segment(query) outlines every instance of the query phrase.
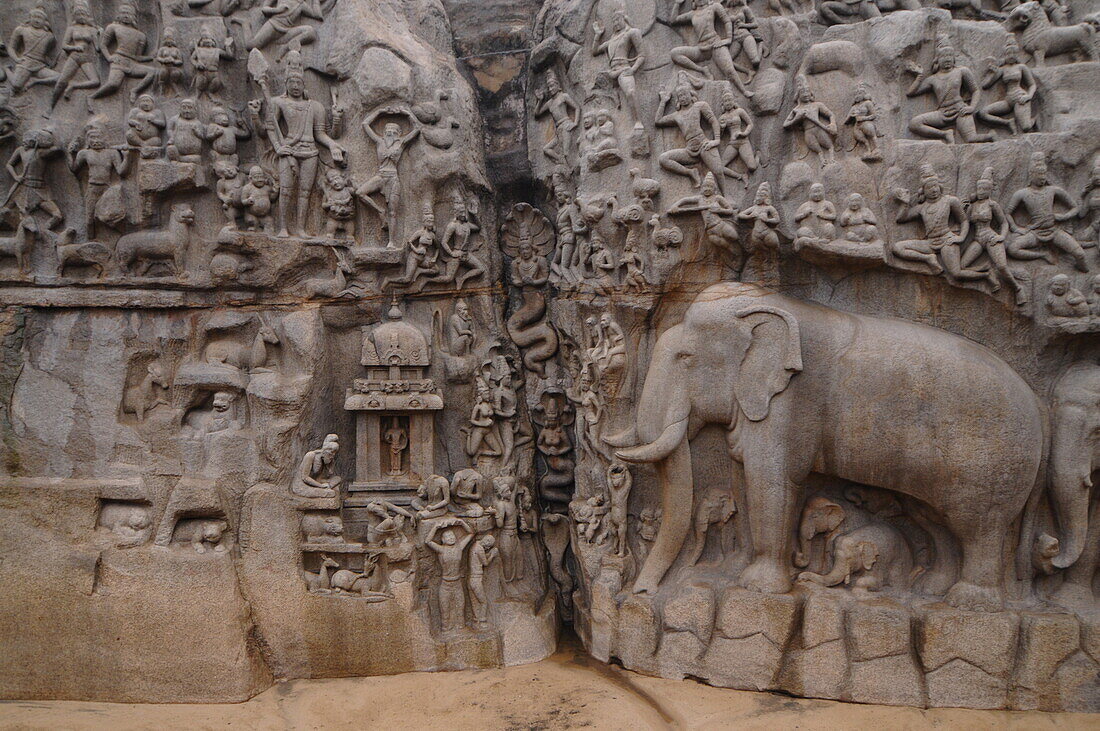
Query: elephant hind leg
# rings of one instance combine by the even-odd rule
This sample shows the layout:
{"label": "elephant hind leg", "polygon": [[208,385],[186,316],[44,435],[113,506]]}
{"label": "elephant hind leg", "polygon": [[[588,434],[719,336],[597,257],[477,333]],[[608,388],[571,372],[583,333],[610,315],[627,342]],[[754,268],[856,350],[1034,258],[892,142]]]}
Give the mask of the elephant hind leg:
{"label": "elephant hind leg", "polygon": [[954,607],[974,611],[1000,611],[1004,604],[1001,564],[1004,538],[1007,531],[1006,526],[985,525],[968,526],[955,532],[964,539],[960,541],[963,554],[960,579],[945,594],[945,601]]}

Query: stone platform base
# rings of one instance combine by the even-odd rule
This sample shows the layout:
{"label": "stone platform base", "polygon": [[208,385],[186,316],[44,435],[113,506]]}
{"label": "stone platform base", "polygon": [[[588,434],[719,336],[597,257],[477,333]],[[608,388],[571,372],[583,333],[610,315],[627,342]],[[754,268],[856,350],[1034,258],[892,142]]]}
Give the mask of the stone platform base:
{"label": "stone platform base", "polygon": [[602,661],[616,656],[627,669],[667,678],[693,677],[715,686],[749,690],[774,690],[801,696],[879,704],[990,709],[1100,711],[1100,612],[1094,616],[1020,611],[989,613],[960,611],[938,602],[908,608],[889,598],[856,598],[843,589],[798,589],[787,595],[764,595],[739,588],[689,584],[663,601],[624,593],[592,591],[592,607],[578,607],[577,629],[589,651]]}

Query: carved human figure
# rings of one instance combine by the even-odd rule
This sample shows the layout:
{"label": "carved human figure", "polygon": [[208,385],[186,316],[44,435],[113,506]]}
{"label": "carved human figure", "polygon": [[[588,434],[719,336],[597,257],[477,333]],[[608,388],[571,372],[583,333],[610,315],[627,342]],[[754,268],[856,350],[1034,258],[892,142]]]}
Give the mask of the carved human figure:
{"label": "carved human figure", "polygon": [[[99,49],[101,30],[96,24],[86,0],[75,0],[72,9],[70,23],[62,40],[61,49],[64,59],[53,89],[51,99],[51,107],[55,106],[60,99],[69,99],[73,91],[85,89],[96,89],[100,85],[99,62]],[[83,78],[76,80],[79,73]]]}
{"label": "carved human figure", "polygon": [[157,69],[148,63],[153,59],[146,57],[147,35],[137,28],[136,11],[131,3],[125,2],[118,7],[114,22],[108,24],[103,33],[100,48],[109,63],[108,75],[101,86],[90,96],[95,99],[111,95],[119,89],[126,78],[140,79],[131,91],[129,100],[133,102],[140,93],[148,88],[156,79]]}
{"label": "carved human figure", "polygon": [[[395,248],[394,240],[397,235],[397,218],[401,197],[399,174],[399,165],[406,149],[421,132],[419,124],[411,113],[394,107],[386,107],[373,111],[363,122],[364,131],[377,147],[378,173],[356,190],[356,195],[365,203],[372,207],[383,220],[383,226],[389,237],[387,248]],[[374,130],[373,125],[382,114],[393,116],[405,116],[411,123],[411,129],[402,136],[400,124],[393,122],[385,123],[381,136]],[[385,207],[381,206],[371,197],[376,194],[381,194]]]}
{"label": "carved human figure", "polygon": [[[465,522],[455,518],[441,520],[433,525],[425,540],[425,545],[437,555],[441,570],[441,580],[438,590],[442,629],[444,633],[458,630],[465,625],[465,590],[466,568],[464,558],[465,549],[474,537],[474,533]],[[461,528],[465,534],[461,539],[455,535],[455,528]],[[435,535],[444,528],[440,541],[435,541]]]}
{"label": "carved human figure", "polygon": [[837,212],[834,204],[825,199],[825,187],[820,183],[815,183],[810,186],[809,199],[800,205],[795,214],[795,222],[798,226],[795,239],[796,247],[801,243],[827,242],[836,238],[836,232],[835,223],[837,219]]}
{"label": "carved human figure", "polygon": [[468,301],[461,299],[455,303],[454,309],[448,321],[448,339],[450,355],[458,357],[464,357],[472,354],[474,335],[473,326],[473,320],[470,313]]}
{"label": "carved human figure", "polygon": [[418,486],[416,496],[411,502],[412,507],[417,511],[418,516],[422,519],[436,518],[445,514],[451,501],[450,483],[447,478],[439,475],[431,475]]}
{"label": "carved human figure", "polygon": [[720,526],[726,524],[737,511],[736,503],[728,490],[718,489],[711,489],[706,492],[698,499],[692,521],[694,541],[692,549],[688,557],[687,565],[692,566],[696,565],[701,557],[706,545],[707,536],[711,527],[716,525]]}
{"label": "carved human figure", "polygon": [[[732,41],[730,45],[730,54],[733,59],[738,70],[746,76],[746,83],[751,82],[761,63],[764,52],[762,39],[760,35],[759,24],[754,13],[750,8],[748,0],[722,0],[728,11],[733,24]],[[750,64],[747,69],[736,64],[736,60],[743,54]],[[745,93],[750,98],[752,93]]]}
{"label": "carved human figure", "polygon": [[784,129],[795,127],[801,129],[803,142],[808,151],[816,155],[822,167],[831,162],[835,162],[835,143],[838,132],[834,114],[821,102],[816,101],[805,77],[799,75],[797,83],[797,103],[782,124]]}
{"label": "carved human figure", "polygon": [[968,210],[972,243],[963,253],[961,266],[967,269],[983,251],[992,263],[991,284],[995,290],[999,289],[999,283],[993,273],[1010,286],[1014,293],[1017,304],[1022,304],[1027,299],[1027,293],[1008,266],[1005,245],[1010,226],[1007,215],[998,202],[991,197],[994,189],[993,169],[987,166],[976,183],[974,195]]}
{"label": "carved human figure", "polygon": [[628,467],[620,461],[614,459],[607,469],[606,477],[610,499],[610,504],[608,514],[608,527],[612,540],[612,549],[616,555],[621,557],[626,555],[628,548],[627,537],[629,496],[632,487],[633,479]]}
{"label": "carved human figure", "polygon": [[[960,200],[956,196],[944,195],[942,182],[930,164],[923,164],[920,169],[920,189],[916,198],[907,190],[899,189],[893,190],[893,196],[900,204],[895,220],[900,223],[920,220],[924,230],[924,238],[911,240],[893,239],[889,244],[892,253],[900,259],[923,263],[935,274],[942,273],[943,268],[936,255],[947,246],[955,247],[964,240],[969,227],[969,223]],[[952,231],[952,224],[958,228]]]}
{"label": "carved human figure", "polygon": [[173,27],[168,25],[163,32],[160,46],[155,54],[154,61],[157,71],[157,77],[162,93],[169,96],[176,96],[178,86],[182,87],[185,79],[183,54],[178,45]]}
{"label": "carved human figure", "polygon": [[1095,244],[1100,245],[1100,157],[1094,159],[1089,178],[1082,193],[1082,200],[1078,210],[1078,216],[1087,221],[1087,226],[1083,235],[1090,237]]}
{"label": "carved human figure", "polygon": [[295,495],[311,498],[336,497],[343,479],[334,473],[334,462],[339,449],[338,435],[328,434],[319,449],[308,451],[301,460],[298,471],[293,477],[290,490]]}
{"label": "carved human figure", "polygon": [[573,445],[564,427],[572,423],[573,414],[559,389],[545,391],[535,412],[537,418],[541,411],[542,424],[536,444],[537,451],[543,456],[547,471],[539,480],[539,493],[544,501],[558,505],[564,505],[569,502],[574,482],[574,469],[575,463],[571,456]]}
{"label": "carved human figure", "polygon": [[498,530],[498,543],[504,580],[510,582],[524,578],[525,569],[519,536],[519,510],[516,500],[516,480],[514,476],[504,475],[493,479],[495,498],[493,505],[494,509],[494,522]]}
{"label": "carved human figure", "polygon": [[644,257],[639,251],[637,245],[628,239],[624,244],[623,252],[620,258],[620,266],[624,268],[623,285],[629,289],[641,291],[647,288],[649,284],[646,275],[646,261]]}
{"label": "carved human figure", "polygon": [[1088,302],[1082,292],[1072,285],[1072,281],[1066,274],[1055,274],[1049,282],[1049,290],[1046,302],[1048,312],[1052,319],[1077,319],[1087,317],[1090,310]]}
{"label": "carved human figure", "polygon": [[582,127],[580,151],[588,170],[597,172],[616,165],[622,161],[622,155],[619,149],[619,144],[614,125],[609,110],[603,108],[584,112],[582,119]]}
{"label": "carved human figure", "polygon": [[330,168],[325,172],[323,186],[322,209],[325,215],[325,238],[335,240],[338,236],[354,240],[356,231],[355,218],[355,201],[351,185],[346,175],[337,168]]}
{"label": "carved human figure", "polygon": [[403,464],[403,455],[409,446],[408,434],[397,418],[394,418],[383,434],[383,439],[387,445],[389,453],[389,466],[387,474],[391,476],[399,476],[404,474],[408,471]]}
{"label": "carved human figure", "polygon": [[[717,0],[691,0],[692,9],[671,19],[670,25],[690,24],[695,36],[695,44],[672,48],[671,59],[675,64],[710,78],[712,73],[700,63],[711,59],[725,78],[747,97],[752,97],[752,92],[747,89],[734,64],[730,45],[736,41],[742,48],[747,38],[755,51],[755,42],[748,30],[739,24],[737,30],[728,10]],[[755,63],[759,64],[759,51]],[[739,30],[741,38],[736,35]]]}
{"label": "carved human figure", "polygon": [[42,84],[54,84],[60,75],[52,69],[54,63],[53,52],[56,41],[47,13],[41,5],[30,10],[25,20],[14,28],[7,46],[8,54],[15,63],[8,77],[8,82],[13,92],[19,93],[32,86]]}
{"label": "carved human figure", "polygon": [[[660,155],[659,162],[662,168],[672,173],[689,177],[698,188],[702,182],[698,171],[693,166],[700,162],[715,176],[719,192],[725,167],[718,149],[721,137],[721,128],[719,120],[708,103],[698,99],[689,80],[683,77],[675,88],[676,110],[665,114],[671,96],[665,91],[660,94],[655,123],[657,127],[677,127],[685,139],[686,147],[667,150]],[[704,122],[710,126],[711,136],[707,136],[702,127]]]}
{"label": "carved human figure", "polygon": [[594,457],[603,454],[600,432],[605,410],[603,400],[598,391],[593,378],[588,368],[584,368],[579,372],[574,389],[566,389],[565,393],[572,402],[578,406],[576,424],[578,438],[577,442],[585,452]]}
{"label": "carved human figure", "polygon": [[982,106],[977,113],[978,118],[987,124],[1007,127],[1012,135],[1036,130],[1037,124],[1032,112],[1032,102],[1038,87],[1033,73],[1029,67],[1020,61],[1020,49],[1013,37],[1009,36],[1006,41],[1002,60],[997,66],[990,65],[982,76],[981,87],[986,90],[999,82],[1004,86],[1005,99]]}
{"label": "carved human figure", "polygon": [[206,134],[206,128],[198,116],[198,105],[194,99],[185,99],[180,102],[179,113],[169,120],[167,128],[167,144],[166,151],[169,160],[185,163],[198,164],[202,163],[202,155]]}
{"label": "carved human figure", "polygon": [[467,204],[461,194],[457,194],[453,201],[453,217],[445,229],[440,244],[443,254],[444,262],[442,272],[428,281],[451,283],[455,289],[461,289],[468,280],[484,275],[487,271],[487,265],[478,257],[472,253],[474,248],[473,240],[481,229],[473,206]]}
{"label": "carved human figure", "polygon": [[[1033,259],[1042,258],[1053,264],[1055,261],[1051,246],[1071,256],[1080,271],[1089,271],[1085,250],[1061,224],[1077,218],[1078,210],[1076,203],[1063,188],[1050,183],[1045,156],[1042,152],[1035,152],[1031,158],[1027,187],[1017,190],[1011,197],[1006,207],[1010,226],[1019,231],[1014,218],[1021,209],[1027,217],[1026,229],[1008,243],[1008,253],[1016,259]],[[1057,210],[1060,205],[1066,207],[1064,211]]]}
{"label": "carved human figure", "polygon": [[857,87],[853,102],[845,119],[845,124],[851,124],[853,141],[850,151],[862,146],[864,149],[860,156],[865,161],[869,162],[881,159],[881,153],[878,143],[879,131],[877,125],[878,112],[876,104],[871,97],[869,88],[866,84],[861,82]]}
{"label": "carved human figure", "polygon": [[641,119],[636,97],[636,85],[635,76],[647,60],[642,48],[642,34],[638,29],[631,26],[622,7],[616,7],[613,12],[610,31],[605,41],[605,28],[597,21],[592,22],[592,31],[591,52],[593,56],[607,54],[611,76],[615,81],[636,124],[640,124]]}
{"label": "carved human figure", "polygon": [[438,241],[432,205],[427,203],[423,207],[421,228],[414,233],[407,243],[405,254],[405,267],[402,276],[388,277],[382,280],[381,288],[385,289],[396,284],[407,286],[417,282],[421,288],[426,282],[425,276],[438,273]]}
{"label": "carved human figure", "polygon": [[600,317],[598,325],[601,347],[596,354],[595,363],[599,371],[601,381],[605,381],[621,372],[626,363],[626,348],[625,335],[620,325],[614,320],[609,312],[604,312]]}
{"label": "carved human figure", "polygon": [[10,218],[13,212],[18,211],[20,218],[26,218],[41,210],[49,216],[46,228],[53,229],[65,219],[52,197],[51,188],[46,182],[48,161],[63,152],[50,129],[32,129],[25,132],[20,145],[12,154],[6,164],[6,169],[13,181],[0,212],[0,220]]}
{"label": "carved human figure", "polygon": [[827,26],[858,22],[864,20],[881,17],[881,12],[873,0],[824,0],[818,4],[818,15],[820,22]]}
{"label": "carved human figure", "polygon": [[849,241],[860,243],[868,243],[880,239],[877,218],[861,194],[853,193],[849,197],[843,211],[840,214],[838,222],[844,230],[844,238]]}
{"label": "carved human figure", "polygon": [[496,457],[501,455],[503,451],[503,446],[501,442],[500,429],[496,421],[492,389],[489,384],[479,377],[476,392],[475,404],[471,413],[470,425],[467,431],[466,453],[470,458],[485,457]]}
{"label": "carved human figure", "polygon": [[570,514],[577,526],[578,533],[586,543],[601,542],[606,539],[606,531],[600,530],[605,527],[604,519],[610,509],[603,495],[595,495],[586,499],[582,498],[574,499],[570,504]]}
{"label": "carved human figure", "polygon": [[613,278],[618,266],[602,234],[597,230],[593,229],[590,233],[588,255],[585,265],[585,278],[597,293],[602,294],[609,293],[614,284]]}
{"label": "carved human figure", "polygon": [[469,557],[469,571],[467,579],[471,603],[471,608],[475,623],[479,627],[484,627],[488,625],[488,600],[484,585],[484,574],[488,567],[497,556],[496,540],[492,534],[485,534],[473,542]]}
{"label": "carved human figure", "polygon": [[954,145],[956,132],[963,142],[991,142],[994,138],[992,134],[979,134],[976,129],[974,116],[980,100],[980,88],[971,70],[964,66],[957,66],[956,50],[949,44],[940,42],[936,49],[928,72],[915,63],[910,63],[904,68],[917,76],[905,93],[912,98],[930,93],[935,97],[937,110],[914,115],[908,127],[916,136],[941,140]]}
{"label": "carved human figure", "polygon": [[708,173],[704,179],[700,194],[687,196],[673,203],[668,212],[670,214],[678,214],[698,211],[702,217],[706,241],[718,259],[739,274],[744,266],[746,254],[740,242],[740,238],[735,225],[729,218],[736,215],[737,211],[730,201],[719,193],[717,182],[713,174]]}
{"label": "carved human figure", "polygon": [[[559,164],[568,164],[573,148],[572,132],[578,127],[580,109],[569,94],[563,90],[557,76],[552,70],[546,74],[546,88],[544,96],[539,100],[534,113],[535,117],[550,114],[557,136],[543,147],[543,153],[553,161]],[[560,146],[562,160],[554,159]]]}
{"label": "carved human figure", "polygon": [[154,98],[148,94],[143,94],[138,98],[136,106],[131,109],[127,118],[128,129],[126,135],[127,144],[138,151],[141,159],[153,159],[158,156],[163,144],[162,136],[167,126],[167,122],[164,111],[157,107]]}
{"label": "carved human figure", "polygon": [[737,216],[738,220],[751,221],[752,227],[747,242],[748,251],[760,251],[765,250],[776,251],[779,247],[778,226],[780,221],[778,212],[772,204],[769,182],[762,182],[758,188],[755,196],[753,205],[739,212]]}
{"label": "carved human figure", "polygon": [[223,47],[208,28],[204,28],[193,46],[190,59],[193,72],[192,87],[199,96],[212,96],[224,89],[224,80],[221,73],[221,62],[234,60],[234,41],[231,35],[225,38]]}
{"label": "carved human figure", "polygon": [[129,156],[125,155],[120,150],[107,146],[101,129],[93,126],[86,133],[86,146],[77,152],[78,138],[74,138],[68,149],[69,167],[76,174],[83,168],[87,168],[87,177],[84,194],[85,222],[86,237],[90,240],[95,238],[96,206],[111,184],[113,175],[124,176],[128,169]]}
{"label": "carved human figure", "polygon": [[550,268],[559,283],[571,284],[576,282],[578,275],[577,269],[578,239],[587,235],[588,229],[583,217],[577,200],[564,185],[555,187],[554,195],[558,210],[556,219],[558,240],[558,248]]}
{"label": "carved human figure", "polygon": [[255,165],[250,168],[247,181],[241,189],[241,203],[244,208],[244,217],[246,228],[253,231],[260,227],[264,232],[269,234],[273,233],[272,216],[273,205],[278,193],[267,173],[259,165]]}
{"label": "carved human figure", "polygon": [[[753,120],[747,111],[739,105],[732,91],[727,89],[721,96],[721,112],[719,120],[725,145],[722,149],[721,156],[725,175],[740,180],[746,185],[750,175],[757,170],[760,164],[749,137],[754,128]],[[745,167],[746,172],[742,173],[731,166],[739,160]]]}
{"label": "carved human figure", "polygon": [[318,35],[312,26],[302,23],[303,19],[323,20],[320,0],[265,0],[260,10],[265,20],[252,38],[250,44],[250,48],[263,49],[273,42],[280,41],[284,51],[294,43],[301,45],[307,45],[316,41]]}
{"label": "carved human figure", "polygon": [[[328,135],[326,111],[320,103],[305,97],[304,79],[299,72],[287,73],[285,93],[272,101],[271,130],[278,159],[280,196],[278,204],[280,237],[289,237],[289,212],[291,201],[297,199],[296,221],[297,233],[301,238],[307,238],[306,225],[309,202],[316,179],[319,156],[318,146],[326,148],[339,166],[344,160],[344,149]],[[273,0],[280,3],[284,0]]]}
{"label": "carved human figure", "polygon": [[395,546],[405,541],[404,530],[407,521],[412,521],[414,525],[417,517],[414,513],[388,501],[371,501],[367,506],[367,513],[378,518],[378,522],[373,524],[368,532],[368,544],[378,546]]}
{"label": "carved human figure", "polygon": [[250,138],[252,133],[239,118],[235,123],[227,110],[222,107],[215,107],[211,113],[211,123],[205,127],[204,137],[211,147],[215,164],[220,161],[229,162],[235,165],[239,164],[238,148],[240,141]]}

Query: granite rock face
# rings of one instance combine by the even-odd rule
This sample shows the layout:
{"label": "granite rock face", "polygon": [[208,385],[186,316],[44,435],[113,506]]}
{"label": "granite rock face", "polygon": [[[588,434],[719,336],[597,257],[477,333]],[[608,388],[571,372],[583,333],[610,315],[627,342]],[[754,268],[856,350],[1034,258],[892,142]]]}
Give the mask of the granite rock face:
{"label": "granite rock face", "polygon": [[561,624],[571,622],[594,657],[654,675],[805,696],[899,705],[1100,711],[1095,473],[1100,467],[1100,99],[1096,98],[1098,7],[1085,0],[1004,3],[904,0],[548,0],[526,3],[372,0],[16,0],[0,22],[0,195],[0,575],[13,590],[0,598],[0,697],[168,702],[244,700],[277,680],[484,667],[531,662],[552,652]]}

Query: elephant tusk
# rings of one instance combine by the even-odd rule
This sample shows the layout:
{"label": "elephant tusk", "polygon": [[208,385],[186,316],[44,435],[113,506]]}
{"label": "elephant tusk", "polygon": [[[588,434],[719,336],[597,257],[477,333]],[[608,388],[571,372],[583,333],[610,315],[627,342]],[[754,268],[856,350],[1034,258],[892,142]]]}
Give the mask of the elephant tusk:
{"label": "elephant tusk", "polygon": [[632,425],[630,428],[618,433],[609,435],[601,436],[601,441],[613,447],[631,447],[638,444],[637,427]]}
{"label": "elephant tusk", "polygon": [[630,462],[643,462],[647,463],[659,461],[669,456],[686,437],[688,421],[686,417],[668,425],[655,441],[628,449],[616,450],[616,456],[623,460]]}

